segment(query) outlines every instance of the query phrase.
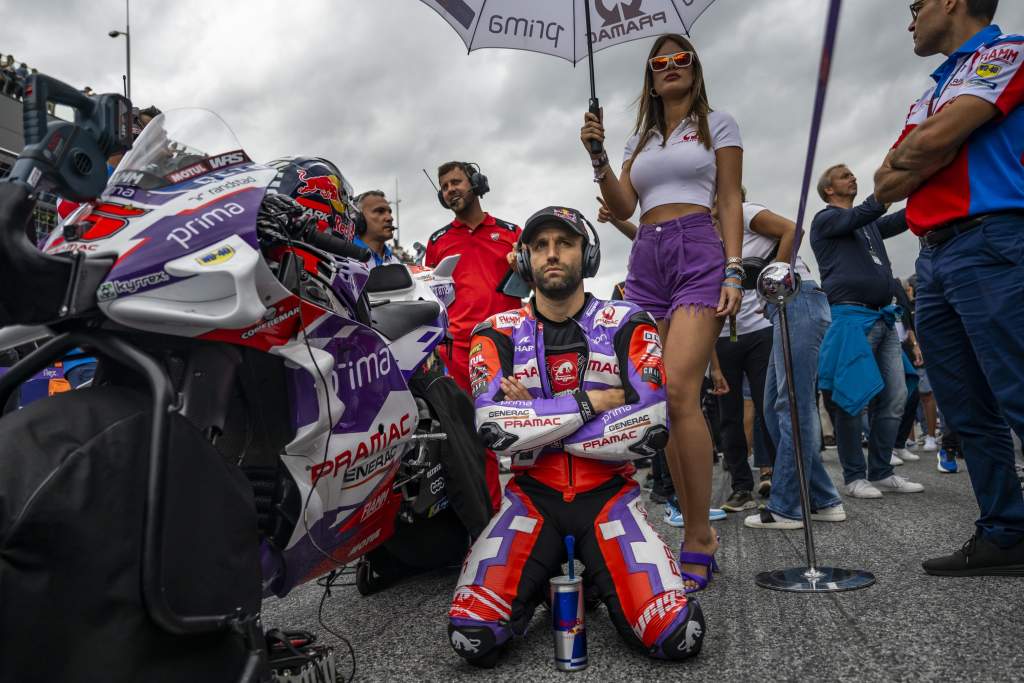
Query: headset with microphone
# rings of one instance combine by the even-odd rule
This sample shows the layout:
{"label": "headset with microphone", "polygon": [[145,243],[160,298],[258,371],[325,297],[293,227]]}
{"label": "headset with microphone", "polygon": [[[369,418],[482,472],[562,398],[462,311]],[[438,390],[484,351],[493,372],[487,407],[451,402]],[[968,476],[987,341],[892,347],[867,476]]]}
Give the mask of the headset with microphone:
{"label": "headset with microphone", "polygon": [[379,190],[369,190],[358,195],[353,199],[353,203],[356,210],[354,219],[355,235],[360,238],[368,231],[368,226],[362,206],[363,200],[369,196],[376,196],[385,197],[384,193]]}
{"label": "headset with microphone", "polygon": [[[469,180],[470,188],[477,197],[481,197],[490,190],[487,176],[482,173],[478,164],[471,162],[457,162]],[[444,198],[444,194],[442,190],[438,189],[437,196],[439,201],[444,208],[448,209],[450,208]]]}
{"label": "headset with microphone", "polygon": [[[579,211],[558,207],[549,207],[538,212],[526,222],[527,229],[537,220],[549,219],[553,222],[563,224],[570,222],[585,226],[584,231],[590,233],[584,236],[582,267],[582,278],[590,278],[596,276],[601,262],[600,241],[598,233],[592,224]],[[516,274],[527,283],[533,283],[530,251],[521,238],[519,246],[516,250],[514,266]],[[574,234],[580,234],[578,230],[574,230]]]}

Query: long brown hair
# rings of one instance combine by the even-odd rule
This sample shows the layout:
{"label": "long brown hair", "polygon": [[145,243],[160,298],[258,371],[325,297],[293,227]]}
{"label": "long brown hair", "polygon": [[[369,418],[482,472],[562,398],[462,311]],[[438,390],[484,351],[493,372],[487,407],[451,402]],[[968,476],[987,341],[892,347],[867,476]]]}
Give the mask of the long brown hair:
{"label": "long brown hair", "polygon": [[671,40],[693,54],[692,70],[693,74],[692,90],[693,94],[691,109],[687,116],[696,118],[698,137],[705,148],[710,150],[712,142],[708,117],[712,110],[709,104],[701,62],[693,45],[687,38],[678,34],[665,34],[658,37],[650,51],[645,66],[642,92],[637,100],[638,108],[634,134],[641,133],[641,138],[634,151],[633,157],[642,150],[655,131],[660,132],[662,136],[662,146],[666,145],[671,131],[666,130],[667,124],[663,104],[658,97],[652,96],[653,84],[653,74],[648,61],[659,54],[663,45]]}

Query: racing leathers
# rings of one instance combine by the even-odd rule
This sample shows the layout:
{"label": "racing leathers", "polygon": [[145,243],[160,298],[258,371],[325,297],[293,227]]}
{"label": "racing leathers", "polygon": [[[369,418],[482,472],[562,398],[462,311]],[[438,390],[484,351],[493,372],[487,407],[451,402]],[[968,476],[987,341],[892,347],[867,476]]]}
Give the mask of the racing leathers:
{"label": "racing leathers", "polygon": [[[502,506],[471,549],[462,570],[449,614],[449,640],[457,653],[474,663],[493,661],[495,650],[526,630],[535,609],[566,560],[563,537],[573,534],[588,586],[598,591],[623,639],[657,658],[683,659],[699,652],[704,634],[704,620],[698,603],[686,593],[674,555],[648,522],[631,460],[651,456],[667,442],[664,372],[660,339],[653,319],[632,303],[600,301],[588,295],[580,312],[561,324],[541,318],[532,306],[492,316],[473,331],[469,374],[475,399],[477,427],[486,444],[500,454],[511,455],[514,476],[505,489]],[[626,405],[597,414],[586,391],[622,388]],[[503,377],[516,377],[534,399],[529,401],[506,401],[500,385]]]}

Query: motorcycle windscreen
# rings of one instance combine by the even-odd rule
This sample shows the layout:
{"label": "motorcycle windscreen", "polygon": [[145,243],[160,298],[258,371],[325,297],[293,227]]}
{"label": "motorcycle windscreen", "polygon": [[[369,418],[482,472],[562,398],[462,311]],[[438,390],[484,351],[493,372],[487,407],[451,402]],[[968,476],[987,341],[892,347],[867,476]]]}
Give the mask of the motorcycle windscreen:
{"label": "motorcycle windscreen", "polygon": [[239,164],[250,162],[230,127],[214,112],[199,108],[171,110],[153,119],[118,165],[111,179],[111,184],[133,186],[148,190],[154,190],[173,185]]}

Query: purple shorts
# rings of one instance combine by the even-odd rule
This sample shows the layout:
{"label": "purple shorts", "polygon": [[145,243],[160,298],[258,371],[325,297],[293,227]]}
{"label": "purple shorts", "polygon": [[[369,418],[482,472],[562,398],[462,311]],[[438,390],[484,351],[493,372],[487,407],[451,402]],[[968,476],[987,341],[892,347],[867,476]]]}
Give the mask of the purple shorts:
{"label": "purple shorts", "polygon": [[678,307],[695,306],[717,308],[720,299],[725,263],[724,247],[709,214],[698,212],[655,225],[640,224],[631,250],[625,287],[626,299],[637,304],[659,320],[669,318]]}

